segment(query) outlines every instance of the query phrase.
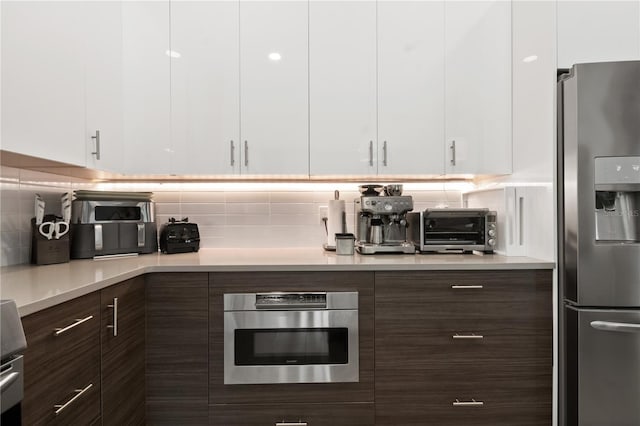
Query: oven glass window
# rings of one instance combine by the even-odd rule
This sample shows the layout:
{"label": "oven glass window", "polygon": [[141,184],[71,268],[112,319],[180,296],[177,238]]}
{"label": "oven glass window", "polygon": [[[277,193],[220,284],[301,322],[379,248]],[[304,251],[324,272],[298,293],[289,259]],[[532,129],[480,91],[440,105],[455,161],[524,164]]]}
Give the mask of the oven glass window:
{"label": "oven glass window", "polygon": [[321,364],[348,364],[348,328],[278,328],[276,329],[241,329],[235,330],[235,365],[298,365]]}
{"label": "oven glass window", "polygon": [[448,217],[446,218],[425,218],[424,231],[425,234],[424,241],[446,243],[450,242],[480,244],[484,244],[485,228],[485,217]]}

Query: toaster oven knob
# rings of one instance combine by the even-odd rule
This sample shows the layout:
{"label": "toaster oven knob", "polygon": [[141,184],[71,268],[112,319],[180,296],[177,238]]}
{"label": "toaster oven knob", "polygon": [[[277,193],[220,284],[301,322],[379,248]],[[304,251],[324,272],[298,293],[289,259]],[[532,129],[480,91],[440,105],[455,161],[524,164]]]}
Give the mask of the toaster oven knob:
{"label": "toaster oven knob", "polygon": [[491,237],[495,237],[495,233],[496,234],[495,230],[491,229],[488,231],[488,235]]}
{"label": "toaster oven knob", "polygon": [[493,238],[489,238],[491,239],[488,239],[487,243],[489,244],[487,245],[494,246],[495,244],[495,240]]}

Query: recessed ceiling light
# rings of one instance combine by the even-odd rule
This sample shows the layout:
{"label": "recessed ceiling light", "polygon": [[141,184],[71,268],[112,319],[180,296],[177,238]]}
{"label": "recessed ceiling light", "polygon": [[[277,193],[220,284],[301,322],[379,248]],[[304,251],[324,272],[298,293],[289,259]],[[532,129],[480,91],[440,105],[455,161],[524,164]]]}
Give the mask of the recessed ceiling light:
{"label": "recessed ceiling light", "polygon": [[273,52],[269,54],[268,57],[271,61],[277,61],[281,60],[282,56],[277,52]]}
{"label": "recessed ceiling light", "polygon": [[179,52],[171,50],[164,51],[166,55],[172,58],[180,58],[181,56],[181,54]]}
{"label": "recessed ceiling light", "polygon": [[526,57],[522,60],[523,62],[528,63],[536,61],[538,58],[538,56],[536,55],[531,55]]}

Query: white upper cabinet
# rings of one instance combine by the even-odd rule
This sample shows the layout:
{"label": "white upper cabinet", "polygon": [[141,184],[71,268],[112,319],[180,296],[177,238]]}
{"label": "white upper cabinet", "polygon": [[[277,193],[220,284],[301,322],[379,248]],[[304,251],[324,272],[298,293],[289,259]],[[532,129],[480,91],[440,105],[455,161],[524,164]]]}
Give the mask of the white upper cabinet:
{"label": "white upper cabinet", "polygon": [[2,1],[2,149],[19,153],[81,166],[86,163],[85,124],[84,52],[86,24],[89,20],[85,2],[62,2]]}
{"label": "white upper cabinet", "polygon": [[511,2],[496,0],[492,1],[446,2],[445,9],[446,35],[445,51],[446,135],[446,173],[451,174],[507,174],[512,172],[511,91]]}
{"label": "white upper cabinet", "polygon": [[170,49],[170,6],[168,1],[125,1],[122,5],[123,81],[124,147],[124,171],[131,175],[152,174],[172,174],[173,149],[170,131],[170,57],[173,53]]}
{"label": "white upper cabinet", "polygon": [[86,123],[84,141],[86,148],[86,163],[89,168],[114,172],[123,171],[123,122],[122,101],[123,97],[122,76],[122,3],[117,1],[92,1],[84,3],[89,15],[87,32],[77,35],[85,39],[87,45],[86,54]]}
{"label": "white upper cabinet", "polygon": [[377,170],[376,50],[376,1],[318,1],[310,0],[309,5],[309,37],[310,151],[310,175],[375,175]]}
{"label": "white upper cabinet", "polygon": [[575,1],[559,0],[557,5],[558,45],[558,68],[568,68],[577,63],[609,61],[640,60],[640,1],[615,1],[611,0],[601,1]]}
{"label": "white upper cabinet", "polygon": [[240,147],[242,174],[276,175],[280,174],[308,176],[309,143],[308,82],[308,3],[300,1],[240,1],[240,91],[241,143]]}
{"label": "white upper cabinet", "polygon": [[171,6],[171,49],[174,53],[171,62],[171,132],[174,155],[174,173],[184,175],[219,175],[236,174],[240,172],[239,109],[239,3],[235,1],[172,1]]}
{"label": "white upper cabinet", "polygon": [[444,104],[445,100],[444,81],[444,1],[417,2],[413,1],[380,1],[378,7],[378,174],[383,175],[430,174],[439,175],[444,173]]}

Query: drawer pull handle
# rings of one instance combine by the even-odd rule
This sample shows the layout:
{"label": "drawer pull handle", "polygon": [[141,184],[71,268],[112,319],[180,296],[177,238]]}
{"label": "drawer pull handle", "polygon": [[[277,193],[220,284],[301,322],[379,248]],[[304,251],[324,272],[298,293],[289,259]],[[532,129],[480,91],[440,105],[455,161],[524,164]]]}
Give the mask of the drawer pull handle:
{"label": "drawer pull handle", "polygon": [[113,310],[113,325],[107,325],[107,329],[112,329],[113,335],[113,337],[117,337],[118,329],[118,298],[113,298],[113,304],[111,304],[107,305],[108,308],[112,308]]}
{"label": "drawer pull handle", "polygon": [[58,415],[77,399],[79,398],[93,386],[93,384],[89,383],[86,387],[82,389],[77,389],[73,391],[77,393],[77,394],[70,399],[70,400],[63,404],[54,405],[55,413],[56,417]]}
{"label": "drawer pull handle", "polygon": [[81,319],[76,319],[74,320],[75,322],[68,326],[63,328],[55,328],[54,331],[54,336],[58,336],[66,332],[79,325],[92,319],[94,315],[91,315]]}
{"label": "drawer pull handle", "polygon": [[451,337],[454,339],[482,339],[485,337],[482,335],[477,335],[474,333],[462,335],[456,333],[456,334]]}
{"label": "drawer pull handle", "polygon": [[485,402],[481,401],[475,401],[477,400],[473,399],[470,401],[461,401],[457,399],[453,402],[453,406],[475,406],[473,407],[479,406],[483,406]]}
{"label": "drawer pull handle", "polygon": [[454,289],[483,289],[483,285],[451,285],[451,288]]}
{"label": "drawer pull handle", "polygon": [[275,423],[275,426],[308,426],[307,422],[300,422],[302,421],[294,422],[285,422],[284,420],[281,422]]}

